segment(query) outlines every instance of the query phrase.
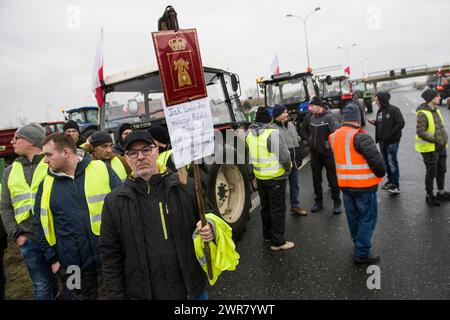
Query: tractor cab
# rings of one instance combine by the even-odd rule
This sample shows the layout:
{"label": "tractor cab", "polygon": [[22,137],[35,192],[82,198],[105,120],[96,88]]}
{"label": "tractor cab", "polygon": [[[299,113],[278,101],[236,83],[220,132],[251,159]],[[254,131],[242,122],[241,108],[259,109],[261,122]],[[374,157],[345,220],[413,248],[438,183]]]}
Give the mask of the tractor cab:
{"label": "tractor cab", "polygon": [[340,76],[332,77],[329,75],[324,78],[320,78],[318,79],[320,91],[320,94],[324,101],[330,109],[339,109],[340,116],[342,116],[342,110],[348,103],[352,102],[356,103],[359,107],[361,112],[361,125],[365,126],[365,109],[363,105],[359,102],[357,98],[354,94],[352,88],[352,84],[349,78],[345,76]]}
{"label": "tractor cab", "polygon": [[311,72],[291,74],[290,72],[286,72],[277,75],[273,75],[268,79],[260,81],[259,84],[264,93],[264,99],[265,107],[269,108],[269,113],[274,104],[280,104],[286,106],[291,119],[292,119],[298,130],[300,130],[302,122],[305,116],[309,111],[309,102],[313,96],[318,96],[318,89],[316,84],[313,79],[313,75]]}
{"label": "tractor cab", "polygon": [[66,120],[71,120],[75,121],[78,125],[80,129],[80,134],[86,138],[87,138],[93,133],[98,130],[98,118],[99,108],[96,106],[82,106],[84,107],[74,108],[69,110],[63,111]]}
{"label": "tractor cab", "polygon": [[441,99],[441,105],[445,99],[447,99],[447,104],[450,110],[450,72],[438,72],[437,75],[437,82],[435,88],[435,90],[439,92]]}
{"label": "tractor cab", "polygon": [[353,99],[353,93],[351,89],[351,83],[348,77],[342,76],[335,77],[327,76],[327,77],[319,80],[320,93],[322,97],[328,104],[330,108],[340,108],[348,101]]}

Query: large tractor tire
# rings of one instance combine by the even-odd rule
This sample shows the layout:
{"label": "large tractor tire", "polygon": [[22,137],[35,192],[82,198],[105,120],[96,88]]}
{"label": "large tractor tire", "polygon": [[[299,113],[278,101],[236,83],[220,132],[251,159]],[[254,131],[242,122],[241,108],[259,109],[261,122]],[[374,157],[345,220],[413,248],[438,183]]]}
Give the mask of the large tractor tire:
{"label": "large tractor tire", "polygon": [[223,219],[230,225],[233,231],[233,239],[238,240],[245,230],[248,222],[251,203],[250,199],[251,189],[249,178],[244,165],[226,164],[214,164],[210,166],[207,181],[207,196],[210,203],[220,214]]}

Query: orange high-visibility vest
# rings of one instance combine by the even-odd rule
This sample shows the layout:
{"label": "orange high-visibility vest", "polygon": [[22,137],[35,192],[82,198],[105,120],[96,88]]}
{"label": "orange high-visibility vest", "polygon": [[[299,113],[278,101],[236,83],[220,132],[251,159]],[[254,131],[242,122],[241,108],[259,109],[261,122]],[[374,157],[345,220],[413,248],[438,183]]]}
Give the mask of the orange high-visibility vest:
{"label": "orange high-visibility vest", "polygon": [[329,136],[329,142],[333,152],[336,165],[336,170],[339,187],[344,188],[367,188],[379,184],[383,179],[376,177],[363,156],[354,149],[354,137],[360,130],[348,126],[344,126],[339,129]]}

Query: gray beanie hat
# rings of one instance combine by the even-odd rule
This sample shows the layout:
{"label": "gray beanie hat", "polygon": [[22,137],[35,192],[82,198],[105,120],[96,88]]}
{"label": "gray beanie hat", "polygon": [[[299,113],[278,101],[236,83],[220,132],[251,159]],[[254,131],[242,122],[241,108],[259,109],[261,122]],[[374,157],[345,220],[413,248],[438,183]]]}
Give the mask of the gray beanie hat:
{"label": "gray beanie hat", "polygon": [[342,121],[361,121],[361,112],[359,106],[354,103],[349,103],[343,110],[343,114]]}
{"label": "gray beanie hat", "polygon": [[427,103],[431,102],[434,98],[438,96],[439,94],[438,92],[432,89],[428,89],[424,91],[421,96],[426,102]]}
{"label": "gray beanie hat", "polygon": [[105,131],[100,131],[94,132],[91,136],[91,140],[90,142],[93,148],[97,147],[106,143],[113,143],[112,137],[111,136],[108,131],[104,130]]}
{"label": "gray beanie hat", "polygon": [[32,123],[24,126],[20,128],[16,131],[16,135],[17,135],[25,139],[37,147],[42,148],[42,144],[45,138],[46,137],[44,128],[38,124],[34,123]]}

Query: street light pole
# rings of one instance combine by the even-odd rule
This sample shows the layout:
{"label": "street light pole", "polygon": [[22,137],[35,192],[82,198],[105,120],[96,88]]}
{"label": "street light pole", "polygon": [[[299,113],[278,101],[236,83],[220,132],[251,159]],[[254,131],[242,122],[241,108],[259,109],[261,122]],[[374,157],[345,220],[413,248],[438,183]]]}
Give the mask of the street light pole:
{"label": "street light pole", "polygon": [[351,49],[357,45],[358,44],[354,43],[352,45],[348,47],[344,47],[338,46],[337,49],[341,49],[345,51],[346,52],[347,60],[350,60],[350,57],[349,53],[350,49]]}
{"label": "street light pole", "polygon": [[307,33],[307,28],[306,23],[308,18],[314,13],[320,10],[321,8],[322,7],[317,7],[304,18],[303,17],[291,14],[286,14],[286,17],[294,17],[299,19],[303,22],[304,26],[305,41],[306,45],[307,60],[308,68],[312,67],[311,66],[310,62],[309,49]]}

